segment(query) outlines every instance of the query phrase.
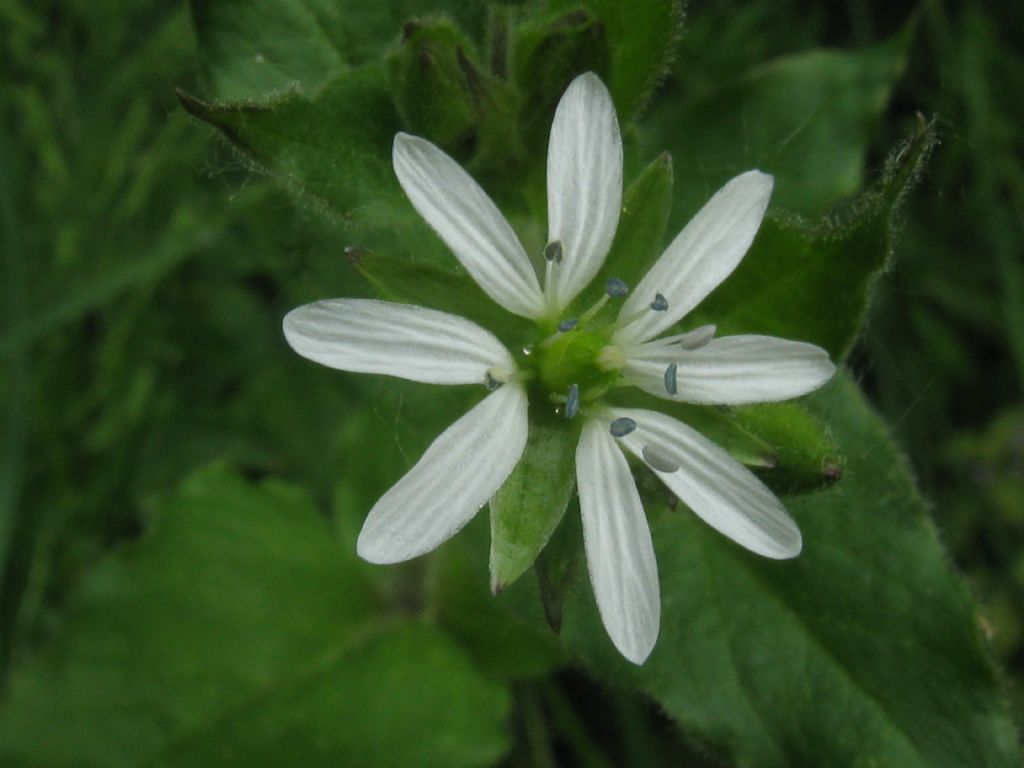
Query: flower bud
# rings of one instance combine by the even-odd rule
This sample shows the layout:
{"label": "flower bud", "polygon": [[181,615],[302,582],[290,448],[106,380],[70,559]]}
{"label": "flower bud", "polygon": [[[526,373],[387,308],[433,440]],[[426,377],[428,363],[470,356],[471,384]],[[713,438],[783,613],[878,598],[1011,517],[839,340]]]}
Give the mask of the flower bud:
{"label": "flower bud", "polygon": [[570,82],[580,73],[591,71],[606,79],[609,67],[610,51],[603,22],[587,10],[580,9],[520,27],[517,31],[514,52],[516,78],[526,94],[524,101],[526,112],[523,116],[524,130],[529,145],[538,148],[546,147],[547,133],[555,107]]}

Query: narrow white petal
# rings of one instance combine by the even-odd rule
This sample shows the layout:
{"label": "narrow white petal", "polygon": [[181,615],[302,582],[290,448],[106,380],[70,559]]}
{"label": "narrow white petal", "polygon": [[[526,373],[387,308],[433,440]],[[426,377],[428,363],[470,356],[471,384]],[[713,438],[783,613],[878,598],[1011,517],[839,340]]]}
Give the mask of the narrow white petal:
{"label": "narrow white petal", "polygon": [[[636,421],[637,429],[620,439],[626,448],[650,466],[666,486],[708,524],[737,543],[758,554],[775,559],[793,558],[801,552],[802,542],[799,530],[777,497],[749,471],[719,447],[689,427],[663,414],[639,409],[612,409],[612,418],[627,417]],[[649,461],[644,455],[644,448],[658,461]],[[674,471],[667,471],[672,465],[679,467]]]}
{"label": "narrow white petal", "polygon": [[415,208],[442,239],[478,284],[493,300],[512,313],[533,319],[543,312],[543,299],[535,271],[513,230],[482,188],[452,159],[431,143],[421,138],[399,132],[393,142],[393,164],[398,180]]}
{"label": "narrow white petal", "polygon": [[511,472],[522,455],[527,437],[527,395],[519,384],[507,384],[488,396],[437,437],[414,467],[375,504],[365,522],[357,542],[358,555],[369,562],[383,564],[401,562],[433,550],[461,529],[494,494]]}
{"label": "narrow white petal", "polygon": [[[649,393],[668,399],[705,404],[733,405],[780,401],[804,395],[820,387],[834,375],[835,368],[824,349],[807,343],[754,335],[739,335],[714,339],[700,348],[690,350],[658,340],[627,350],[625,374],[632,383]],[[664,387],[664,374],[666,366],[676,364],[677,395],[671,396]]]}
{"label": "narrow white petal", "polygon": [[438,384],[484,383],[487,370],[494,368],[511,372],[516,369],[514,360],[499,340],[489,332],[466,319],[439,311],[408,305],[361,299],[337,299],[321,301],[299,307],[286,315],[283,324],[285,337],[294,350],[304,357],[333,368],[354,372],[390,375],[414,381]]}
{"label": "narrow white petal", "polygon": [[659,292],[667,298],[668,310],[660,312],[647,312],[618,333],[616,339],[621,343],[635,343],[652,339],[677,322],[696,306],[733,271],[742,259],[757,233],[769,200],[773,185],[772,177],[758,171],[750,171],[734,178],[715,194],[678,235],[624,303],[619,318],[629,317],[643,310]]}
{"label": "narrow white petal", "polygon": [[604,423],[589,419],[584,425],[576,453],[576,469],[588,567],[596,599],[604,625],[615,646],[627,659],[636,664],[643,664],[653,648],[659,632],[660,612],[660,595],[656,561],[647,520],[628,464]]}
{"label": "narrow white petal", "polygon": [[[611,96],[599,78],[591,72],[576,78],[563,95],[555,114],[548,147],[547,180],[549,241],[561,241],[563,257],[555,272],[557,307],[562,309],[591,281],[602,265],[614,238],[621,208],[623,151],[619,128]],[[544,288],[550,293],[551,285]]]}

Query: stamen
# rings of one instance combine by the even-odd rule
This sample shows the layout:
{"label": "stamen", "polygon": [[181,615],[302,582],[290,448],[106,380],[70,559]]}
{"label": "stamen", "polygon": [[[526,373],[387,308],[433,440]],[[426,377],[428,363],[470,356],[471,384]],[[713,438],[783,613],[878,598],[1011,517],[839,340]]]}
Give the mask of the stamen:
{"label": "stamen", "polygon": [[679,465],[666,455],[659,449],[650,445],[646,445],[642,450],[642,458],[651,468],[659,472],[668,473],[674,472],[679,470]]}
{"label": "stamen", "polygon": [[493,391],[500,387],[502,382],[497,380],[489,369],[485,374],[485,385],[488,390]]}
{"label": "stamen", "polygon": [[557,326],[557,330],[561,332],[568,332],[574,329],[578,325],[578,320],[574,318],[561,321]]}
{"label": "stamen", "polygon": [[632,432],[636,429],[636,422],[632,419],[628,417],[620,417],[611,422],[609,429],[612,436],[618,438],[624,437]]}
{"label": "stamen", "polygon": [[716,332],[716,327],[713,323],[695,329],[682,335],[677,342],[683,349],[692,351],[704,347],[713,339]]}
{"label": "stamen", "polygon": [[629,287],[623,280],[616,278],[609,278],[605,284],[605,291],[608,296],[616,298],[620,298],[629,294]]}
{"label": "stamen", "polygon": [[[576,322],[579,326],[584,326],[606,305],[610,298],[619,298],[628,295],[630,289],[628,285],[623,281],[617,278],[609,278],[605,284],[605,294],[600,297],[595,303],[580,316]],[[562,330],[560,323],[559,330]]]}
{"label": "stamen", "polygon": [[578,414],[580,401],[579,394],[579,388],[577,384],[572,384],[569,388],[567,395],[565,409],[565,418],[570,420]]}
{"label": "stamen", "polygon": [[616,329],[620,330],[628,326],[640,318],[646,315],[648,311],[662,312],[668,309],[669,305],[667,300],[664,295],[660,293],[656,293],[654,300],[646,307],[625,318],[621,318],[615,325]]}
{"label": "stamen", "polygon": [[609,296],[604,294],[587,310],[580,317],[578,321],[579,323],[584,325],[602,309],[609,300]]}
{"label": "stamen", "polygon": [[676,363],[671,363],[666,369],[664,375],[664,385],[667,392],[673,396],[677,394],[677,369],[678,367]]}
{"label": "stamen", "polygon": [[560,240],[553,240],[546,245],[543,251],[545,262],[544,292],[551,317],[556,316],[560,311],[557,288],[556,271],[563,258],[563,248]]}

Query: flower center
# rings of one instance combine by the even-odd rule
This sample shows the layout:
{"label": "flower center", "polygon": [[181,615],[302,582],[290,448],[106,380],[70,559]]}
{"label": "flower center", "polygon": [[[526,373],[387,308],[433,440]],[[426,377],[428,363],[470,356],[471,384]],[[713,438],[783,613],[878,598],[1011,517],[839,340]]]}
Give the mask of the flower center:
{"label": "flower center", "polygon": [[609,345],[609,334],[599,331],[577,329],[557,333],[540,344],[531,358],[541,385],[552,395],[564,397],[573,385],[577,386],[581,398],[585,401],[601,395],[618,377],[619,372],[600,365],[601,352]]}

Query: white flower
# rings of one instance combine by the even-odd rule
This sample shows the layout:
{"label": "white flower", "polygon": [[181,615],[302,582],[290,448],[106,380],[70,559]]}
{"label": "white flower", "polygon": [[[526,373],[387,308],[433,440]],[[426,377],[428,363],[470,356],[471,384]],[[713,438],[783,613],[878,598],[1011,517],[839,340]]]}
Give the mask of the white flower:
{"label": "white flower", "polygon": [[[515,233],[487,195],[459,165],[430,142],[402,133],[395,137],[393,155],[394,171],[410,200],[480,286],[497,304],[554,332],[532,356],[519,362],[493,335],[468,320],[433,310],[378,301],[343,299],[319,302],[293,310],[283,321],[287,341],[303,356],[341,370],[390,375],[433,384],[484,384],[495,390],[436,439],[419,461],[371,510],[357,542],[359,555],[374,563],[395,563],[428,552],[459,531],[496,492],[520,460],[527,439],[528,385],[585,419],[576,452],[576,471],[588,567],[602,620],[615,646],[629,660],[640,665],[653,649],[659,631],[660,601],[656,561],[646,518],[624,451],[636,456],[703,520],[741,545],[768,558],[792,558],[802,549],[800,532],[779,501],[749,470],[693,429],[657,411],[609,407],[599,399],[610,387],[632,385],[663,398],[706,404],[739,404],[784,400],[816,390],[835,373],[825,351],[810,344],[760,336],[714,337],[714,326],[660,338],[732,272],[747,251],[759,227],[772,190],[772,177],[753,170],[728,182],[685,227],[625,301],[613,321],[600,323],[610,296],[622,296],[627,286],[611,280],[605,297],[575,320],[561,315],[599,271],[612,243],[620,213],[622,190],[622,144],[611,98],[597,76],[588,73],[575,79],[561,99],[552,125],[547,168],[549,234],[543,285]],[[585,360],[563,354],[572,345],[598,351]]]}

